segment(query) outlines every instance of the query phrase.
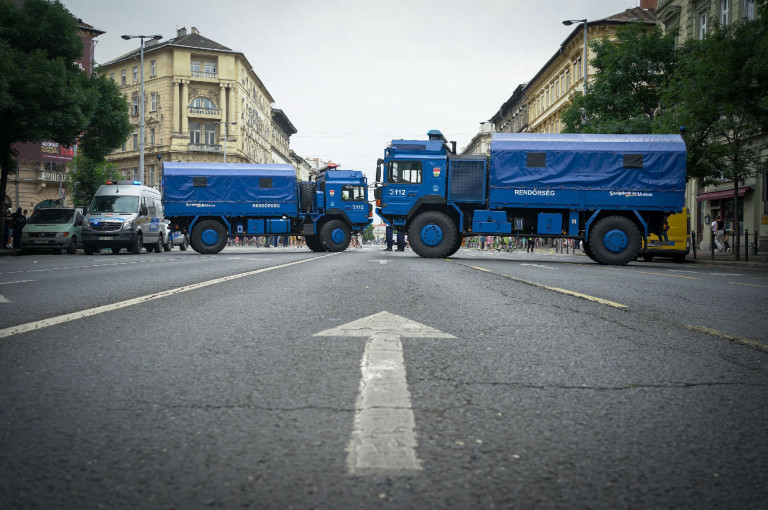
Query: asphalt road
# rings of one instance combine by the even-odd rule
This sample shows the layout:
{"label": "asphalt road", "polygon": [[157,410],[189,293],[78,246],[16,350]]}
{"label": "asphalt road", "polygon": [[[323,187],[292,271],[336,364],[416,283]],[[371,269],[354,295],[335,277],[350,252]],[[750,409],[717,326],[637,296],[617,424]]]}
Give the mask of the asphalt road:
{"label": "asphalt road", "polygon": [[[768,272],[686,264],[635,263],[619,268],[601,267],[581,257],[544,253],[484,253],[462,249],[450,261],[366,248],[328,255],[290,248],[242,248],[207,257],[194,253],[3,257],[0,267],[0,507],[13,508],[764,508],[768,495],[768,341],[764,311],[768,308]],[[392,433],[408,432],[407,439],[368,428],[400,414],[413,416],[405,425],[391,425]],[[413,463],[394,469],[385,455],[404,447]],[[372,388],[382,403],[367,408],[377,419],[365,420],[363,388]],[[362,455],[383,453],[386,459],[365,469],[354,468]],[[390,383],[387,374],[403,370],[407,384]],[[374,337],[390,342],[381,352],[370,346]]]}

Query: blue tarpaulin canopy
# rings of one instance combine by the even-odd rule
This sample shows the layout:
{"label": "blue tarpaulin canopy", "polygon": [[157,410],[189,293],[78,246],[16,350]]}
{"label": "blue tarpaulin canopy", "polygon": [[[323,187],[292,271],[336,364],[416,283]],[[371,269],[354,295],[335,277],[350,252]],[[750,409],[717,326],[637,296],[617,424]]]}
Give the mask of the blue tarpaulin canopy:
{"label": "blue tarpaulin canopy", "polygon": [[628,135],[497,133],[492,136],[490,160],[490,184],[492,189],[532,188],[587,190],[616,190],[657,192],[662,191],[685,192],[686,147],[680,135]]}

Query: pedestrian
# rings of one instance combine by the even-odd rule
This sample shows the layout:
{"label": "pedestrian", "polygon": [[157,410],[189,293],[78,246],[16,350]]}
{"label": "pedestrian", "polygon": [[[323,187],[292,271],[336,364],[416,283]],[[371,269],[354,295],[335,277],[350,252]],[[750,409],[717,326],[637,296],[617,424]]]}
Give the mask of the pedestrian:
{"label": "pedestrian", "polygon": [[393,243],[394,245],[393,235],[393,231],[391,226],[387,226],[386,229],[386,247],[384,251],[392,251]]}
{"label": "pedestrian", "polygon": [[534,251],[534,238],[531,236],[529,236],[527,240],[527,246],[526,250],[527,254],[528,252],[533,253]]}
{"label": "pedestrian", "polygon": [[712,223],[712,229],[714,237],[715,244],[718,252],[723,252],[725,248],[723,242],[724,225],[721,216],[718,215]]}
{"label": "pedestrian", "polygon": [[402,231],[398,231],[396,236],[397,242],[397,251],[404,251],[405,249],[406,242],[405,241],[405,235]]}
{"label": "pedestrian", "polygon": [[21,247],[20,241],[23,227],[26,223],[26,220],[23,214],[21,207],[18,207],[17,211],[11,215],[12,221],[12,229],[13,247],[17,249]]}
{"label": "pedestrian", "polygon": [[3,227],[3,247],[8,248],[12,248],[11,231],[12,225],[12,221],[11,217],[12,213],[10,206],[5,206],[3,209],[3,215],[2,219]]}

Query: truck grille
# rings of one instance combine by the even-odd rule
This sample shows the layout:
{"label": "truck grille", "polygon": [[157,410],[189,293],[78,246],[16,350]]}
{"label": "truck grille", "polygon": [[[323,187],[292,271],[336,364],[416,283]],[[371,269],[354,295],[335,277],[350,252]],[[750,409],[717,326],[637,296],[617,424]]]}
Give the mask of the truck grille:
{"label": "truck grille", "polygon": [[91,227],[93,231],[116,231],[121,229],[123,223],[117,222],[101,222],[97,223],[91,223]]}

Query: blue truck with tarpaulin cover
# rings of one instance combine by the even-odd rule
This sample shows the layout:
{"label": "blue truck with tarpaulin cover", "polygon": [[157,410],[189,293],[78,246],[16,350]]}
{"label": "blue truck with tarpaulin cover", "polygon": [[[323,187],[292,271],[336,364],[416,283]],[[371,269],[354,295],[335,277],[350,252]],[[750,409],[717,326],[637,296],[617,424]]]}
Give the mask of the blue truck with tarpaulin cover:
{"label": "blue truck with tarpaulin cover", "polygon": [[201,163],[168,162],[163,165],[163,195],[165,215],[171,222],[171,228],[188,233],[191,247],[199,253],[217,253],[223,249],[229,238],[279,235],[304,236],[308,247],[314,251],[343,251],[348,247],[352,236],[367,227],[372,218],[372,207],[367,198],[367,180],[360,171],[325,168],[311,181],[298,181],[294,166],[282,164]]}
{"label": "blue truck with tarpaulin cover", "polygon": [[396,230],[408,233],[410,247],[421,257],[448,257],[458,250],[464,237],[476,235],[563,238],[580,239],[587,255],[598,263],[623,265],[636,258],[650,233],[660,233],[667,215],[683,211],[686,176],[686,148],[680,135],[535,134],[531,133],[493,133],[489,155],[456,155],[455,142],[450,145],[440,131],[430,131],[426,140],[393,140],[378,163],[375,194],[378,215]]}

